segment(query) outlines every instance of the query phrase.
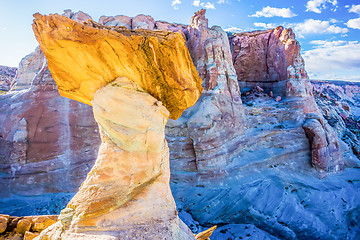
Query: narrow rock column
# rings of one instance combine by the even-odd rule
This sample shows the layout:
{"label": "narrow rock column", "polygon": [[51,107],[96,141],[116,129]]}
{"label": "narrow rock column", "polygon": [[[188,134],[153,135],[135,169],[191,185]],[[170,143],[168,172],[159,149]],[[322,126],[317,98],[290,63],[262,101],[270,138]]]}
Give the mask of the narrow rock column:
{"label": "narrow rock column", "polygon": [[112,239],[118,237],[122,239],[194,239],[193,235],[177,216],[176,207],[169,185],[170,174],[169,163],[169,152],[164,132],[169,113],[162,103],[144,91],[140,86],[128,79],[123,77],[100,89],[96,92],[92,102],[95,119],[99,124],[102,140],[97,159],[95,164],[77,193],[59,217],[62,221],[46,230],[41,234],[40,239],[55,239],[57,235],[64,239],[68,239],[84,237],[94,238],[101,233],[101,239]]}

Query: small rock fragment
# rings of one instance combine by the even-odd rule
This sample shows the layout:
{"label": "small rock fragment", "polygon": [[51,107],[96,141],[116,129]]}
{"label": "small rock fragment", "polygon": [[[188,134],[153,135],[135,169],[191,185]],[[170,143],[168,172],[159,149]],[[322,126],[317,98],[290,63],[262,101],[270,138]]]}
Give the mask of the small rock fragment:
{"label": "small rock fragment", "polygon": [[42,231],[56,222],[56,220],[50,217],[53,217],[51,216],[40,216],[37,218],[33,219],[34,224],[32,230],[33,231],[37,232],[41,232]]}
{"label": "small rock fragment", "polygon": [[260,92],[264,92],[264,89],[258,86],[256,86],[256,90]]}
{"label": "small rock fragment", "polygon": [[273,93],[274,92],[270,91],[269,95],[272,99],[274,97]]}
{"label": "small rock fragment", "polygon": [[281,101],[282,100],[281,96],[277,96],[275,100],[277,102]]}
{"label": "small rock fragment", "polygon": [[31,233],[33,232],[26,231],[24,236],[24,240],[31,240],[40,235],[39,233]]}
{"label": "small rock fragment", "polygon": [[29,220],[25,219],[22,219],[18,221],[16,229],[16,232],[20,234],[25,234],[25,232],[30,230],[31,226],[31,222]]}
{"label": "small rock fragment", "polygon": [[1,215],[0,218],[0,234],[4,232],[5,232],[6,229],[8,224],[9,219],[10,218],[3,215]]}
{"label": "small rock fragment", "polygon": [[195,239],[198,240],[208,240],[210,236],[211,236],[213,232],[217,227],[216,225],[212,227],[202,232],[201,232],[195,236]]}
{"label": "small rock fragment", "polygon": [[65,227],[69,225],[70,225],[70,224],[75,213],[75,210],[71,208],[66,208],[62,210],[59,216],[59,219],[61,222]]}

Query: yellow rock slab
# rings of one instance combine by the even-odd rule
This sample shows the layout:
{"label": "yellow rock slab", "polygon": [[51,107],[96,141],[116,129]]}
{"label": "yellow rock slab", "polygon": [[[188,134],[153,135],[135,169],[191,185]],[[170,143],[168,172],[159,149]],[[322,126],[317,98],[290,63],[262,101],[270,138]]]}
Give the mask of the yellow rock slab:
{"label": "yellow rock slab", "polygon": [[199,97],[202,91],[201,85],[202,81],[198,74],[187,49],[184,40],[180,34],[163,31],[131,30],[121,27],[107,27],[96,23],[90,20],[82,24],[63,16],[52,14],[48,16],[37,13],[34,17],[33,29],[36,37],[48,61],[48,66],[57,84],[61,95],[90,105],[96,91],[119,77],[125,77],[137,83],[145,91],[163,103],[170,113],[170,118],[177,119],[185,109],[193,105]]}
{"label": "yellow rock slab", "polygon": [[214,231],[214,229],[215,231],[217,227],[216,225],[196,235],[195,238],[197,240],[209,240],[210,237]]}

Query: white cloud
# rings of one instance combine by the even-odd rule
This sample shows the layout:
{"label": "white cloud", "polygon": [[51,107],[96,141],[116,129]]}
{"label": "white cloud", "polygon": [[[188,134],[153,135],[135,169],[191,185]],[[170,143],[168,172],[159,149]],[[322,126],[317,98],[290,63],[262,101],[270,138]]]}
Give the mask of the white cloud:
{"label": "white cloud", "polygon": [[347,27],[355,29],[360,29],[360,18],[355,18],[357,19],[351,19],[346,23]]}
{"label": "white cloud", "polygon": [[[349,77],[344,76],[347,74],[358,75],[358,80],[360,75],[360,58],[357,56],[360,56],[360,43],[357,41],[326,41],[319,40],[310,42],[316,45],[313,49],[304,52],[302,55],[304,57],[306,64],[306,68],[311,76],[322,75],[320,78],[328,77],[332,75],[336,76],[340,79],[344,79]],[[336,79],[333,76],[332,79]]]}
{"label": "white cloud", "polygon": [[265,7],[260,11],[258,11],[254,14],[249,16],[252,17],[273,17],[278,16],[276,17],[291,18],[297,16],[296,14],[292,12],[289,8],[276,8],[268,6],[266,7]]}
{"label": "white cloud", "polygon": [[209,2],[205,2],[207,3],[202,2],[199,0],[194,0],[193,2],[193,6],[197,7],[201,7],[200,6],[207,9],[216,9],[214,5],[215,4],[213,4]]}
{"label": "white cloud", "polygon": [[348,32],[349,31],[347,28],[343,28],[333,25],[328,21],[324,21],[311,19],[307,19],[302,23],[298,23],[293,26],[295,32],[301,37],[306,34],[320,34],[325,33],[332,34],[330,33],[336,34],[341,33],[343,34]]}
{"label": "white cloud", "polygon": [[261,27],[265,29],[277,28],[276,27],[276,25],[272,23],[266,23],[268,24],[260,22],[255,22],[254,25],[256,27]]}
{"label": "white cloud", "polygon": [[311,11],[317,13],[322,13],[320,12],[324,9],[326,9],[326,4],[329,3],[336,7],[333,10],[334,11],[336,11],[336,8],[337,4],[338,4],[337,0],[310,0],[309,2],[308,0],[306,7],[306,11]]}
{"label": "white cloud", "polygon": [[230,27],[224,29],[224,31],[228,32],[237,33],[243,32],[244,31],[240,28],[232,26],[228,26]]}
{"label": "white cloud", "polygon": [[314,45],[319,45],[315,47],[318,48],[327,48],[331,47],[345,45],[343,44],[350,43],[357,43],[355,42],[349,42],[341,40],[332,41],[320,40],[314,40],[310,42],[310,43]]}
{"label": "white cloud", "polygon": [[225,0],[220,0],[216,3],[220,4],[225,3]]}
{"label": "white cloud", "polygon": [[215,8],[214,4],[213,4],[209,2],[208,1],[205,5],[205,3],[201,3],[200,5],[205,8],[208,9],[215,9]]}
{"label": "white cloud", "polygon": [[353,12],[354,13],[360,14],[360,5],[352,5],[350,9],[349,8],[349,13]]}
{"label": "white cloud", "polygon": [[179,9],[177,5],[180,5],[181,3],[181,1],[179,0],[173,0],[171,6],[173,6],[174,9],[177,10]]}
{"label": "white cloud", "polygon": [[198,7],[200,6],[200,0],[194,0],[193,2],[193,6]]}

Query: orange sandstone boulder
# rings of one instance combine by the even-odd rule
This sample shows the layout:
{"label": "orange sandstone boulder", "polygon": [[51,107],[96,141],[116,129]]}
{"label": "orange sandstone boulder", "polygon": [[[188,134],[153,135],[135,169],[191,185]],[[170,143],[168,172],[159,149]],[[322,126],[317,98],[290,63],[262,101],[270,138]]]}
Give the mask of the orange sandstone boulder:
{"label": "orange sandstone boulder", "polygon": [[24,240],[31,240],[40,235],[38,234],[40,233],[35,233],[27,231],[26,231],[24,235]]}
{"label": "orange sandstone boulder", "polygon": [[0,234],[4,232],[5,232],[6,229],[9,221],[9,216],[7,216],[1,215],[0,218]]}
{"label": "orange sandstone boulder", "polygon": [[21,234],[25,234],[25,232],[30,230],[31,226],[31,222],[28,220],[26,219],[22,219],[17,223],[16,232]]}

